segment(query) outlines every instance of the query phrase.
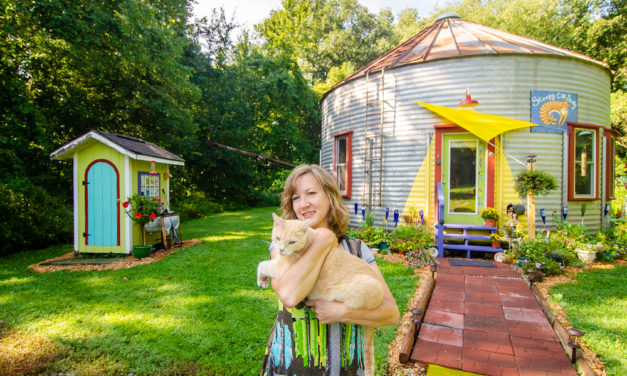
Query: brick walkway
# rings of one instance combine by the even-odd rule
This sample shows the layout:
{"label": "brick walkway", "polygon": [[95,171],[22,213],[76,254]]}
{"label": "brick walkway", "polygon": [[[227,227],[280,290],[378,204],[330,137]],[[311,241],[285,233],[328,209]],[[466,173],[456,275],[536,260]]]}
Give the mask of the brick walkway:
{"label": "brick walkway", "polygon": [[570,363],[569,359],[528,286],[509,265],[495,263],[497,268],[469,266],[450,266],[448,258],[441,258],[436,280],[436,284],[411,356],[412,360],[427,364],[435,364],[450,368],[492,376],[520,376],[577,375]]}

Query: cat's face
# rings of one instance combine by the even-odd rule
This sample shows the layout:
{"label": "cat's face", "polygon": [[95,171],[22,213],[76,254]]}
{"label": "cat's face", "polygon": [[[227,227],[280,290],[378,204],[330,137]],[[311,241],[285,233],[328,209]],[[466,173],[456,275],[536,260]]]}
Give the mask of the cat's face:
{"label": "cat's face", "polygon": [[284,220],[273,213],[274,225],[272,233],[272,240],[275,249],[279,251],[280,254],[286,256],[304,251],[307,244],[307,233],[308,227],[305,222],[296,220]]}

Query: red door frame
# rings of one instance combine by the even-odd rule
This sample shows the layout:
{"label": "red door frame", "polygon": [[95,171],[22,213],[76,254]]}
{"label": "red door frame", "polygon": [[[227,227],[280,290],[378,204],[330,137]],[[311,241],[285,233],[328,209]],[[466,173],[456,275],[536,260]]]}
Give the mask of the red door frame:
{"label": "red door frame", "polygon": [[[117,246],[120,246],[120,176],[117,167],[111,162],[107,160],[103,159],[98,159],[91,162],[87,167],[85,171],[84,178],[84,182],[88,182],[88,173],[90,169],[93,165],[97,163],[102,162],[109,164],[114,170],[116,174],[116,180],[117,200],[116,204],[117,210]],[[88,207],[88,190],[89,184],[85,184],[85,234],[89,234]],[[85,245],[89,245],[88,242],[88,236],[84,236],[85,240]]]}

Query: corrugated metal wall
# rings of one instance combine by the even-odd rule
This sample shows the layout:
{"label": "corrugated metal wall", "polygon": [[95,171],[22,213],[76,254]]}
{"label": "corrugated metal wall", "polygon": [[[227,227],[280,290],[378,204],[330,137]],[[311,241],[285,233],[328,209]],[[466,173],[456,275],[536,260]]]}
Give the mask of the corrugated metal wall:
{"label": "corrugated metal wall", "polygon": [[[392,110],[384,119],[383,185],[382,207],[374,209],[378,224],[382,223],[385,207],[402,212],[419,169],[427,154],[434,130],[433,125],[442,122],[437,116],[414,102],[419,101],[455,108],[464,97],[466,88],[471,90],[472,98],[481,102],[476,111],[529,121],[530,117],[530,91],[535,89],[568,91],[578,94],[578,121],[609,127],[609,105],[610,77],[606,70],[589,62],[556,56],[501,55],[497,56],[476,56],[436,61],[400,67],[385,71],[385,99],[387,108]],[[360,209],[366,201],[363,194],[365,137],[364,130],[366,107],[366,81],[363,77],[348,82],[328,93],[322,102],[322,136],[321,165],[329,171],[333,171],[333,135],[353,130],[353,160],[352,197],[345,201],[351,213],[351,225],[357,225],[362,215],[353,216],[353,204],[358,202]],[[566,201],[567,192],[563,183],[567,166],[563,159],[567,156],[565,138],[558,134],[534,133],[527,130],[507,133],[502,139],[505,151],[523,162],[528,154],[537,154],[537,168],[547,171],[559,180],[560,190],[536,199],[537,208],[544,208],[548,213],[559,212]],[[585,222],[592,229],[599,227],[601,209],[603,202],[588,203]],[[513,190],[502,189],[501,204],[517,200],[512,195]],[[507,155],[506,160],[514,173],[526,168]],[[569,218],[576,219],[575,208],[581,205],[576,202],[569,204]],[[433,196],[433,192],[425,192],[417,202],[430,202]],[[538,214],[538,229],[543,225]],[[427,182],[424,187],[433,186],[433,182]],[[433,207],[428,215],[433,220]],[[497,175],[496,184],[503,184]],[[428,168],[430,179],[433,169]]]}

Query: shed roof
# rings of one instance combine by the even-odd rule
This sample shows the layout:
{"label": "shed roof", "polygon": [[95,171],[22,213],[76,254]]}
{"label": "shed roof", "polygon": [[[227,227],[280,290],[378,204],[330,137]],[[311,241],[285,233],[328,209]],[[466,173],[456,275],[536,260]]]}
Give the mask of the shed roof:
{"label": "shed roof", "polygon": [[558,47],[484,26],[473,22],[464,20],[454,12],[448,12],[441,15],[433,24],[405,42],[382,55],[344,79],[330,90],[346,82],[369,73],[410,64],[417,64],[436,60],[477,55],[520,54],[543,55],[553,55],[569,57],[587,61],[607,68],[606,64],[586,56]]}
{"label": "shed roof", "polygon": [[79,137],[61,146],[51,153],[50,157],[54,159],[71,159],[74,152],[87,146],[96,141],[100,142],[115,149],[121,153],[137,160],[155,160],[155,162],[177,165],[184,165],[184,159],[152,143],[136,138],[128,136],[96,130],[92,130]]}

